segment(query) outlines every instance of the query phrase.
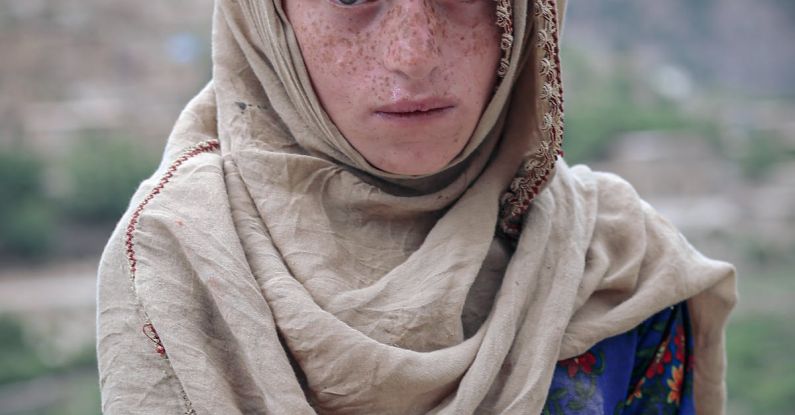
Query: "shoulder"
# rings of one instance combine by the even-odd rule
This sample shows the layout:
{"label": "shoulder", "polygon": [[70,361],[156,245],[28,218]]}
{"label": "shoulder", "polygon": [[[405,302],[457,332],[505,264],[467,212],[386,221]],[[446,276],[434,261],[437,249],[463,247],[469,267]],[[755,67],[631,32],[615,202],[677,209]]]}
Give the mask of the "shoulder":
{"label": "shoulder", "polygon": [[[212,140],[193,145],[172,158],[164,160],[154,174],[142,182],[132,197],[128,208],[119,221],[103,251],[99,266],[99,295],[101,301],[103,296],[127,295],[119,286],[126,285],[129,290],[131,268],[135,267],[137,245],[146,240],[141,234],[141,228],[162,227],[164,222],[179,224],[185,222],[177,217],[192,211],[204,214],[213,211],[213,204],[222,205],[226,203],[222,168],[216,140]],[[148,235],[149,228],[143,233]]]}
{"label": "shoulder", "polygon": [[217,140],[208,140],[194,145],[184,150],[176,157],[164,160],[156,172],[149,178],[143,182],[133,197],[127,210],[120,223],[126,223],[128,231],[136,227],[142,216],[152,211],[166,207],[172,211],[176,211],[190,208],[211,203],[224,193],[224,183],[222,161],[218,153],[219,145]]}
{"label": "shoulder", "polygon": [[618,175],[610,172],[592,170],[588,165],[581,164],[570,167],[564,165],[564,170],[568,171],[573,180],[580,184],[580,186],[586,186],[592,189],[598,195],[600,202],[600,207],[625,206],[627,202],[643,203],[637,192],[630,182]]}
{"label": "shoulder", "polygon": [[223,171],[218,140],[208,140],[185,147],[178,151],[168,149],[158,167],[151,176],[142,181],[131,198],[127,209],[120,220],[119,225],[125,224],[134,216],[150,204],[156,199],[163,199],[160,195],[166,188],[170,190],[193,185],[197,174],[204,179],[211,177],[223,178]]}
{"label": "shoulder", "polygon": [[[163,228],[163,223],[172,222],[180,208],[207,199],[207,188],[200,183],[224,182],[218,156],[212,143],[199,143],[170,160],[166,160],[151,177],[142,182],[132,199],[128,210],[122,217],[104,249],[98,270],[97,313],[97,353],[103,408],[105,412],[121,412],[146,408],[147,413],[175,413],[182,410],[183,403],[179,393],[179,386],[166,359],[161,359],[151,338],[143,331],[149,319],[137,291],[136,269],[141,256],[142,244],[160,244],[172,258],[175,252],[169,239],[173,233],[152,231],[152,228]],[[141,226],[147,227],[142,233]],[[219,186],[210,184],[210,188]]]}
{"label": "shoulder", "polygon": [[555,173],[546,190],[542,192],[534,203],[534,209],[544,212],[555,223],[559,226],[569,227],[574,223],[580,224],[583,228],[580,239],[593,242],[592,238],[608,236],[614,241],[626,238],[633,240],[642,235],[647,215],[653,211],[648,204],[644,202],[630,183],[618,175],[606,172],[594,171],[585,165],[568,166],[564,160],[559,160]]}

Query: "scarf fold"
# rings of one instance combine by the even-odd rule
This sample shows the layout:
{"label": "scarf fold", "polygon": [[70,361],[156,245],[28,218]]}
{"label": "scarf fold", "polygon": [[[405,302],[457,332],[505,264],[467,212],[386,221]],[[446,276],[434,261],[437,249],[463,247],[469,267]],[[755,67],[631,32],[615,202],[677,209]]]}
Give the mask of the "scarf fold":
{"label": "scarf fold", "polygon": [[[467,147],[442,173],[419,177],[400,176],[375,169],[347,143],[319,105],[279,1],[217,0],[213,34],[213,81],[186,107],[169,140],[163,164],[152,180],[145,182],[106,250],[100,270],[99,359],[105,406],[144,400],[115,362],[121,354],[140,356],[140,370],[170,370],[168,380],[152,386],[177,390],[187,413],[394,414],[541,413],[557,360],[577,356],[602,339],[628,331],[659,310],[688,299],[696,335],[695,397],[699,413],[721,413],[725,397],[723,329],[735,299],[733,267],[703,257],[620,178],[557,160],[562,136],[562,102],[557,41],[563,4],[554,0],[514,1],[512,62]],[[151,324],[165,360],[116,339],[115,306],[134,303],[138,313],[123,324]],[[499,229],[516,239],[510,248]]]}

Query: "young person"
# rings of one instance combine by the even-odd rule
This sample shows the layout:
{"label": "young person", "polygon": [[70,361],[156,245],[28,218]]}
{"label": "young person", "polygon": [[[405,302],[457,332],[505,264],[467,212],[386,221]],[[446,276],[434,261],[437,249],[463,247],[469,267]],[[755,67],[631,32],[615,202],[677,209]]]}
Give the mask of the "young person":
{"label": "young person", "polygon": [[442,414],[635,413],[722,413],[725,396],[724,326],[735,297],[733,267],[704,257],[617,176],[566,165],[562,158],[563,103],[558,47],[565,3],[560,0],[217,0],[213,26],[213,80],[186,108],[170,136],[161,168],[141,186],[106,249],[99,269],[98,352],[103,408],[106,413],[289,414]]}

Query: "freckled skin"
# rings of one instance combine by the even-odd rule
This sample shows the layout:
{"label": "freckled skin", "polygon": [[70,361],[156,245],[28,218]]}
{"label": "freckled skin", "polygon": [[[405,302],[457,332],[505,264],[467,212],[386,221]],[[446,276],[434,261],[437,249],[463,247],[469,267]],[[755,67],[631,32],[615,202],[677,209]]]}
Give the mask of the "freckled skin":
{"label": "freckled skin", "polygon": [[[387,172],[412,175],[431,174],[444,168],[466,145],[493,91],[500,52],[493,0],[369,0],[353,6],[345,6],[337,0],[282,0],[299,44],[314,88],[324,108],[343,135],[371,164]],[[383,119],[377,109],[400,100],[418,101],[428,98],[439,98],[453,105],[441,115],[419,122],[396,122]]]}

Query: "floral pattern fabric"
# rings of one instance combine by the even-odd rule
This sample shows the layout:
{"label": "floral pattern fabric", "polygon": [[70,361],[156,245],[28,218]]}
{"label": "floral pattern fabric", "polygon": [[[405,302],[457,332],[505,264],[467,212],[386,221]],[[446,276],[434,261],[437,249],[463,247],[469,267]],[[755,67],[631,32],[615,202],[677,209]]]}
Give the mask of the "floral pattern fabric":
{"label": "floral pattern fabric", "polygon": [[687,415],[695,413],[692,390],[693,344],[686,304],[682,303],[657,313],[629,332],[603,340],[582,355],[558,362],[543,412],[544,415],[570,414],[638,414],[678,414]]}

